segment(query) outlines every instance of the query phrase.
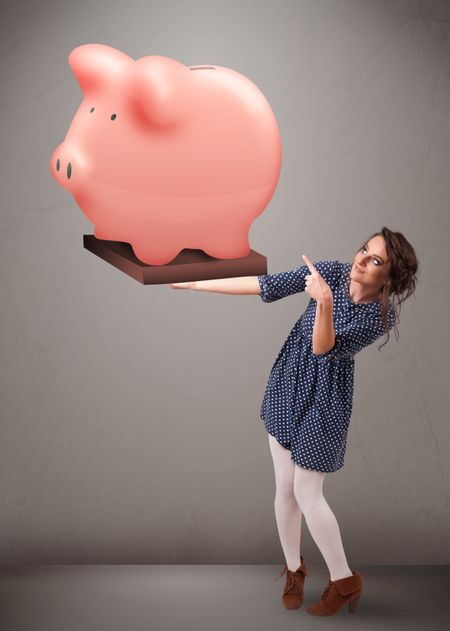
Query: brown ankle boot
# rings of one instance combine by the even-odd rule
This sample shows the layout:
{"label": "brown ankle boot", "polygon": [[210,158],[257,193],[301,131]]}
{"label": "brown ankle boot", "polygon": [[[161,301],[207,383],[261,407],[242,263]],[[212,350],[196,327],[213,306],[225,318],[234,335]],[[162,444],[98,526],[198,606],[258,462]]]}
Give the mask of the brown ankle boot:
{"label": "brown ankle boot", "polygon": [[349,612],[354,614],[357,604],[362,593],[363,584],[361,575],[356,571],[352,571],[352,576],[347,577],[333,581],[329,579],[326,587],[322,594],[320,602],[313,604],[307,608],[307,612],[313,615],[324,616],[334,615],[338,612],[341,606],[348,602],[349,606]]}
{"label": "brown ankle boot", "polygon": [[288,610],[297,609],[303,604],[303,591],[305,578],[308,574],[307,568],[301,555],[301,566],[295,571],[289,570],[286,563],[283,570],[280,575],[273,580],[278,580],[286,571],[287,573],[282,599],[284,605]]}

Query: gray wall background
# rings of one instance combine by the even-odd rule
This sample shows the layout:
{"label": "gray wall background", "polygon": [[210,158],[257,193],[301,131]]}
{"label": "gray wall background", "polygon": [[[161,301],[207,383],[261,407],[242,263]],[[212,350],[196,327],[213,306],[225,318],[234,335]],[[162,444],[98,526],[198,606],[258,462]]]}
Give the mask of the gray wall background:
{"label": "gray wall background", "polygon": [[[1,331],[0,563],[254,564],[283,562],[273,508],[275,485],[267,435],[258,411],[273,360],[310,297],[303,293],[266,305],[259,298],[172,290],[167,286],[143,286],[83,249],[82,235],[94,231],[70,195],[51,179],[48,163],[53,150],[64,137],[82,95],[66,59],[71,50],[84,42],[114,45],[135,58],[158,53],[189,64],[217,64],[234,68],[255,82],[270,101],[282,131],[283,163],[279,184],[266,211],[254,222],[250,234],[251,247],[267,256],[270,274],[299,266],[304,252],[313,260],[336,258],[349,262],[364,239],[384,225],[404,233],[415,247],[421,265],[417,293],[402,306],[399,341],[395,337],[378,353],[378,342],[357,355],[354,406],[344,469],[325,478],[325,495],[338,520],[349,564],[449,564],[449,411],[448,363],[450,148],[450,2],[402,0],[205,1],[125,2],[43,0],[39,3],[3,2],[0,45],[1,90],[0,119],[2,208],[0,229]],[[303,519],[302,553],[311,563],[323,561]]]}

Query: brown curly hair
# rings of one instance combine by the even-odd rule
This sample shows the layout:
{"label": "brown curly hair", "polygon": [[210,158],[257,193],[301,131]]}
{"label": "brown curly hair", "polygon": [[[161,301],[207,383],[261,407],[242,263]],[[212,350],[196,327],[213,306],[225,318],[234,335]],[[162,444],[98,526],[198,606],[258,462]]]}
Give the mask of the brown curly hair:
{"label": "brown curly hair", "polygon": [[401,304],[414,293],[416,286],[417,278],[417,274],[419,263],[414,250],[412,246],[402,233],[392,231],[388,228],[383,226],[380,232],[373,233],[367,241],[369,241],[376,236],[381,236],[384,238],[386,250],[391,263],[389,277],[383,287],[382,296],[382,319],[387,333],[387,337],[383,344],[379,347],[379,350],[389,341],[389,329],[387,316],[390,297],[392,294],[392,303],[394,310],[394,324],[393,326],[397,341],[399,337],[397,326],[400,320]]}

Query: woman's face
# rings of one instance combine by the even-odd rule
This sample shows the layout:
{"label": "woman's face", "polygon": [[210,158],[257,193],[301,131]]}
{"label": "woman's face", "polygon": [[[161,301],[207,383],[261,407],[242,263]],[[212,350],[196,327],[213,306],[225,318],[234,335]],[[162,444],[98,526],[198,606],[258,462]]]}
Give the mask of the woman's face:
{"label": "woman's face", "polygon": [[385,282],[389,277],[390,264],[385,247],[385,243],[384,239],[381,235],[377,235],[361,247],[355,255],[351,272],[351,278],[355,281],[360,283],[368,288],[373,288],[375,292],[381,290]]}

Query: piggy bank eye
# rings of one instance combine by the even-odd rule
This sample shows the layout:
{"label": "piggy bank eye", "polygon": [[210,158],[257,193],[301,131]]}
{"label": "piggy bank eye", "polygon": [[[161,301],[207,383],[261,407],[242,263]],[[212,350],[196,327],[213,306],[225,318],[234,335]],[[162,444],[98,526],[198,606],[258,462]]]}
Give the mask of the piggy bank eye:
{"label": "piggy bank eye", "polygon": [[93,112],[95,108],[93,106],[90,110],[90,114],[91,113]]}
{"label": "piggy bank eye", "polygon": [[115,120],[116,118],[116,114],[112,114],[111,116],[111,120]]}

